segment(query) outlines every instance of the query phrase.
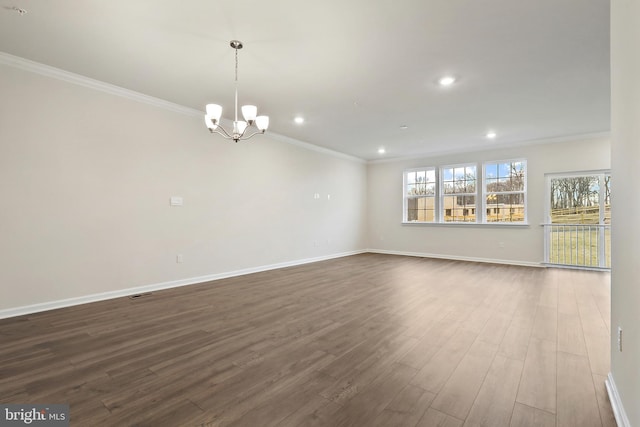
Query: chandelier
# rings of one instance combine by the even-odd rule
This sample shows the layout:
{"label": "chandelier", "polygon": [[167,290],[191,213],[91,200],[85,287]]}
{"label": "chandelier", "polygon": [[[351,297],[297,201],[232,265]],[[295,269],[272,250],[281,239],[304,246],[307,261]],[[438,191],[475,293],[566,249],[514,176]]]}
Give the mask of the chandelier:
{"label": "chandelier", "polygon": [[[238,50],[243,48],[242,42],[235,40],[231,40],[230,45],[235,51],[235,117],[233,123],[233,130],[229,132],[223,128],[220,122],[222,111],[222,106],[215,104],[209,104],[206,106],[205,123],[211,133],[216,133],[222,136],[226,139],[233,139],[236,143],[240,140],[245,140],[250,138],[257,134],[264,134],[269,124],[269,116],[257,116],[257,107],[253,105],[245,105],[241,107],[242,113],[244,120],[238,120]],[[254,126],[257,130],[249,134],[246,132]]]}

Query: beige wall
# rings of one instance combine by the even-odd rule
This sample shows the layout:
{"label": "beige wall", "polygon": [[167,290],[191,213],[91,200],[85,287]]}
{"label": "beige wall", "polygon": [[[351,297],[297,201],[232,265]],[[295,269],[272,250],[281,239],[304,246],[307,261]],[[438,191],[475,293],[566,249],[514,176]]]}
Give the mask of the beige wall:
{"label": "beige wall", "polygon": [[[251,142],[234,144],[209,134],[200,117],[193,117],[0,64],[0,194],[2,198],[0,213],[0,281],[1,287],[0,310],[113,291],[322,257],[365,249],[365,229],[366,165],[362,162],[315,151],[264,136],[252,138]],[[184,197],[184,207],[169,207],[170,196]],[[184,264],[176,263],[176,254],[183,254]]]}
{"label": "beige wall", "polygon": [[[640,170],[640,0],[612,0],[611,4],[612,110],[612,256],[612,271],[611,372],[623,406],[631,426],[640,426],[640,216],[640,202],[638,180],[634,178]],[[623,327],[623,352],[617,350],[617,326]]]}
{"label": "beige wall", "polygon": [[[368,181],[369,247],[374,250],[396,252],[426,254],[463,259],[477,259],[528,264],[542,263],[544,256],[543,230],[540,224],[544,222],[545,196],[545,174],[575,171],[610,169],[610,145],[608,139],[597,138],[535,145],[524,145],[516,147],[446,155],[407,160],[373,163],[368,166]],[[500,225],[472,225],[466,224],[444,225],[402,224],[403,170],[420,167],[439,166],[463,163],[526,158],[528,167],[528,227],[516,227]]]}

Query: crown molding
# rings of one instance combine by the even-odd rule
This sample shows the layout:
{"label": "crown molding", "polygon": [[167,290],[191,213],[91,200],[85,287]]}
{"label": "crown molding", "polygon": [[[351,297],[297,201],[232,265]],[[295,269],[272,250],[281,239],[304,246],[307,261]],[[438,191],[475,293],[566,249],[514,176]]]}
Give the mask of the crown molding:
{"label": "crown molding", "polygon": [[[144,94],[128,89],[94,79],[10,54],[0,51],[0,64],[9,66],[91,89],[167,110],[173,112],[193,117],[203,117],[203,112],[195,109]],[[360,163],[366,163],[366,160],[312,144],[272,132],[268,132],[265,136],[275,140],[320,153]],[[231,122],[223,118],[224,122],[230,124]]]}
{"label": "crown molding", "polygon": [[482,152],[500,149],[504,149],[528,146],[532,146],[557,143],[583,140],[604,139],[611,139],[611,134],[610,130],[605,132],[599,132],[583,134],[576,134],[530,140],[514,141],[477,147],[468,146],[452,149],[438,150],[385,159],[370,160],[366,163],[371,164],[391,163],[417,159],[443,156],[452,154],[467,153]]}
{"label": "crown molding", "polygon": [[127,89],[57,68],[23,58],[8,54],[4,52],[0,52],[0,64],[6,65],[23,70],[95,90],[154,106],[167,110],[185,115],[196,117],[202,115],[197,110]]}
{"label": "crown molding", "polygon": [[348,160],[359,163],[365,164],[368,162],[364,159],[360,158],[333,150],[309,143],[305,142],[276,133],[270,132],[264,135],[270,137],[275,140],[286,143],[320,153],[330,155]]}

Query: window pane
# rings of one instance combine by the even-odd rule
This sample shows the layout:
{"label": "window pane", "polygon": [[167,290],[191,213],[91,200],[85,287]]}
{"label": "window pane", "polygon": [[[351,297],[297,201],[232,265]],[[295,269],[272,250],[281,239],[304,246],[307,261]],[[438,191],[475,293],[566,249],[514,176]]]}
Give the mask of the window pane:
{"label": "window pane", "polygon": [[415,184],[407,184],[406,189],[406,195],[415,195],[416,193]]}
{"label": "window pane", "polygon": [[415,184],[416,180],[416,173],[414,172],[407,172],[406,175],[406,181],[407,185]]}
{"label": "window pane", "polygon": [[434,197],[420,197],[416,198],[407,199],[408,212],[407,210],[407,221],[432,222],[435,220],[435,201]]}
{"label": "window pane", "polygon": [[431,196],[435,195],[435,182],[433,183],[426,184],[426,189],[425,194],[427,195],[431,195]]}
{"label": "window pane", "polygon": [[476,178],[476,166],[469,166],[465,167],[465,175],[466,179],[471,179],[475,180]]}
{"label": "window pane", "polygon": [[486,179],[492,178],[496,178],[498,177],[498,173],[497,164],[493,163],[494,164],[486,164],[485,166],[485,170],[486,176],[485,174]]}
{"label": "window pane", "polygon": [[405,195],[409,196],[429,194],[436,194],[433,188],[435,184],[435,169],[426,169],[428,170],[406,172],[405,175],[406,184]]}
{"label": "window pane", "polygon": [[452,194],[455,192],[454,185],[453,181],[444,181],[443,184],[443,190],[444,194]]}
{"label": "window pane", "polygon": [[510,177],[510,169],[511,171],[510,163],[499,163],[498,166],[499,175],[497,175],[501,178],[506,178]]}
{"label": "window pane", "polygon": [[550,202],[551,210],[551,222],[557,224],[598,224],[600,219],[599,210],[599,180],[598,176],[582,176],[578,177],[557,178],[551,179],[551,198]]}
{"label": "window pane", "polygon": [[474,180],[467,180],[465,183],[465,193],[475,193],[476,191],[476,181]]}
{"label": "window pane", "polygon": [[453,169],[451,168],[444,168],[442,169],[443,179],[445,181],[452,181],[453,179]]}
{"label": "window pane", "polygon": [[426,171],[426,182],[435,183],[435,169],[431,169]]}
{"label": "window pane", "polygon": [[443,194],[451,194],[474,193],[476,192],[476,166],[459,166],[461,167],[443,168]]}
{"label": "window pane", "polygon": [[510,191],[524,191],[525,172],[524,163],[522,162],[514,162],[510,164],[510,176],[511,180]]}
{"label": "window pane", "polygon": [[524,204],[524,194],[488,194],[486,197],[487,216],[486,218],[487,222],[523,222],[525,217]]}
{"label": "window pane", "polygon": [[444,211],[443,220],[445,222],[476,222],[476,213],[475,196],[445,196],[443,199],[443,213]]}
{"label": "window pane", "polygon": [[486,188],[488,192],[492,192],[499,191],[498,183],[498,179],[486,178],[485,181]]}

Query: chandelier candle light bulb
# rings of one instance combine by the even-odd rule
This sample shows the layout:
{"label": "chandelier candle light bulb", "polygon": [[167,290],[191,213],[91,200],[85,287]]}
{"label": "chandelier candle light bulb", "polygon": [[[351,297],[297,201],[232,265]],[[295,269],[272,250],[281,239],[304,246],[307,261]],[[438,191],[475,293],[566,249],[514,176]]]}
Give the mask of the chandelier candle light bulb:
{"label": "chandelier candle light bulb", "polygon": [[[206,107],[206,113],[204,117],[205,124],[211,133],[216,133],[222,136],[226,139],[232,139],[236,142],[248,139],[257,134],[264,134],[269,124],[269,116],[257,116],[257,107],[253,105],[245,105],[241,107],[242,115],[245,120],[238,120],[238,77],[238,50],[243,48],[243,43],[237,40],[231,40],[230,45],[235,51],[235,107],[232,133],[227,132],[221,125],[220,121],[222,114],[222,106],[215,104],[208,104]],[[246,136],[246,131],[255,125],[258,130]]]}

